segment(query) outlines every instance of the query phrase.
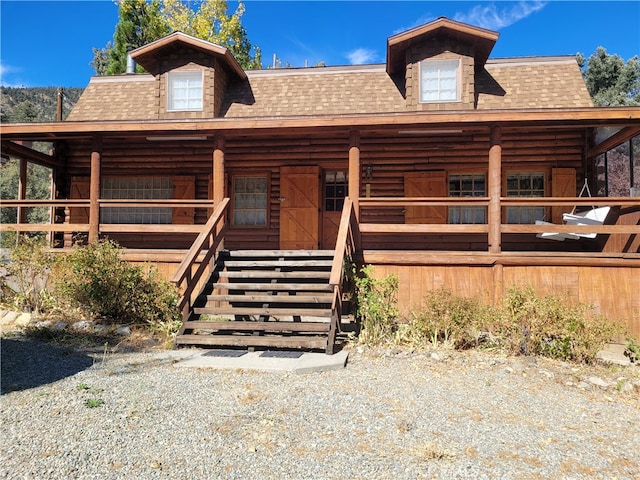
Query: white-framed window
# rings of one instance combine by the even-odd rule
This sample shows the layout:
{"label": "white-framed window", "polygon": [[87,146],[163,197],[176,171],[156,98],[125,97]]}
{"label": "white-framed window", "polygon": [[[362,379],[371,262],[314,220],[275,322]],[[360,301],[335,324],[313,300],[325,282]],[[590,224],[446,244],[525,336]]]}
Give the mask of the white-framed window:
{"label": "white-framed window", "polygon": [[254,227],[267,225],[268,209],[268,178],[265,176],[233,176],[233,225],[236,226]]}
{"label": "white-framed window", "polygon": [[[112,178],[104,178],[101,187],[101,199],[119,199],[138,200],[142,199],[153,200],[173,199],[173,178],[151,177],[114,177]],[[100,211],[100,222],[112,224],[171,224],[173,208],[167,207],[155,208],[147,207],[102,207]]]}
{"label": "white-framed window", "polygon": [[424,60],[420,62],[420,102],[424,103],[433,102],[455,102],[460,101],[460,60]]}
{"label": "white-framed window", "polygon": [[[482,173],[449,174],[449,197],[486,197],[486,175]],[[450,206],[448,210],[448,223],[453,224],[487,224],[487,211],[486,207],[462,206]]]}
{"label": "white-framed window", "polygon": [[[506,175],[506,197],[545,197],[545,172],[513,172]],[[536,220],[545,220],[545,206],[522,206],[520,207],[506,207],[506,223],[513,224],[534,224]]]}
{"label": "white-framed window", "polygon": [[201,111],[203,108],[203,71],[177,71],[175,72],[169,72],[167,76],[167,111]]}

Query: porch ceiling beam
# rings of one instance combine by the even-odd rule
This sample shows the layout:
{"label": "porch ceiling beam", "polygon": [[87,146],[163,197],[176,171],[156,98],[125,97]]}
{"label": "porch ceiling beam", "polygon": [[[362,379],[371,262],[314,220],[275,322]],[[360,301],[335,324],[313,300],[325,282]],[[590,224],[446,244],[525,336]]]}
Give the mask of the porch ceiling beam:
{"label": "porch ceiling beam", "polygon": [[64,122],[29,124],[10,124],[0,125],[0,134],[6,139],[41,139],[52,140],[58,138],[89,137],[97,133],[113,136],[186,135],[213,135],[220,133],[251,135],[281,130],[291,134],[291,129],[325,131],[360,129],[362,133],[369,128],[385,128],[390,130],[412,128],[464,128],[493,126],[512,127],[562,127],[571,126],[583,128],[601,126],[615,126],[636,125],[640,119],[640,107],[607,107],[601,108],[567,109],[535,109],[520,111],[492,110],[488,111],[420,112],[361,115],[317,116],[309,117],[229,118],[177,121],[148,121]]}
{"label": "porch ceiling beam", "polygon": [[633,127],[624,128],[599,144],[590,149],[587,153],[587,158],[593,158],[609,150],[618,146],[624,142],[639,134],[640,134],[640,126]]}
{"label": "porch ceiling beam", "polygon": [[4,139],[1,143],[1,150],[3,155],[15,156],[21,159],[27,160],[33,163],[50,168],[58,168],[63,166],[62,162],[50,155],[45,154],[28,147]]}

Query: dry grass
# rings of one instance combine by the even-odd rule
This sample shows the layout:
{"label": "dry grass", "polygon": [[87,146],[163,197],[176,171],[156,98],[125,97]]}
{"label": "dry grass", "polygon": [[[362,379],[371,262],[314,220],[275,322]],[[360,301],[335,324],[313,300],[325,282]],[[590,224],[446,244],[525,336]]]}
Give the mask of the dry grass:
{"label": "dry grass", "polygon": [[434,441],[431,441],[413,448],[413,454],[418,460],[422,461],[445,460],[450,459],[455,457],[455,454]]}

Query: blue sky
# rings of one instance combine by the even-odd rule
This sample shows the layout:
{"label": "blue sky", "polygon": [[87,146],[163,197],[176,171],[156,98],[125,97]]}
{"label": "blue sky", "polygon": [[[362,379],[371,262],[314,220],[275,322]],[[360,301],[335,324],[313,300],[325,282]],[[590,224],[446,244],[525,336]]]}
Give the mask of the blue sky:
{"label": "blue sky", "polygon": [[[444,16],[500,32],[500,37],[492,53],[491,58],[524,56],[592,54],[598,46],[604,46],[608,52],[618,54],[626,60],[640,53],[640,1],[632,1],[466,1],[429,2],[421,1],[291,1],[245,0],[246,12],[242,19],[250,41],[262,49],[264,66],[270,65],[274,52],[282,63],[296,66],[313,65],[323,60],[327,65],[345,65],[355,63],[384,63],[387,37],[399,32]],[[92,48],[103,48],[112,39],[118,15],[118,6],[111,0],[77,1],[62,1],[0,0],[0,82],[6,86],[46,86],[85,87],[93,73],[90,63],[93,57]],[[234,9],[238,2],[230,0],[229,5]]]}

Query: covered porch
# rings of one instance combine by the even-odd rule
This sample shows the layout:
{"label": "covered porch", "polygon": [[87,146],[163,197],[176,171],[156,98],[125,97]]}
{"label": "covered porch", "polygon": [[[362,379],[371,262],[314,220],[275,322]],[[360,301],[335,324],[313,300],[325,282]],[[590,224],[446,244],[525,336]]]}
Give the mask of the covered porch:
{"label": "covered porch", "polygon": [[[334,260],[348,254],[376,267],[377,276],[395,272],[400,278],[400,304],[407,310],[418,306],[427,291],[444,286],[461,295],[480,296],[490,302],[499,300],[508,286],[531,284],[541,293],[571,292],[578,301],[593,304],[598,312],[625,324],[636,335],[640,334],[640,202],[639,196],[598,196],[598,159],[612,149],[640,135],[640,112],[636,107],[523,111],[443,112],[272,119],[84,123],[80,122],[2,126],[2,152],[6,155],[52,167],[54,197],[46,200],[25,199],[26,172],[21,178],[17,200],[3,200],[2,208],[18,208],[17,223],[0,225],[1,231],[46,232],[54,246],[63,250],[78,240],[91,242],[105,236],[119,240],[131,262],[155,262],[168,279],[181,277],[182,288],[194,295],[216,250],[291,250],[334,249]],[[172,177],[173,198],[104,198],[105,179],[121,177]],[[264,178],[266,189],[257,217],[240,204],[241,196],[236,178]],[[170,221],[159,223],[132,221],[109,220],[104,211],[162,211]],[[597,224],[567,224],[562,214],[610,206],[610,214]],[[49,224],[24,224],[24,210],[33,207],[52,209]],[[55,147],[52,155],[41,154],[16,142],[51,141]],[[594,129],[612,127],[616,132],[596,144]],[[577,196],[585,180],[594,197]],[[631,152],[631,190],[636,162]],[[246,198],[255,201],[258,193],[252,190]],[[202,270],[198,280],[189,272]],[[542,214],[539,225],[531,220]]]}

